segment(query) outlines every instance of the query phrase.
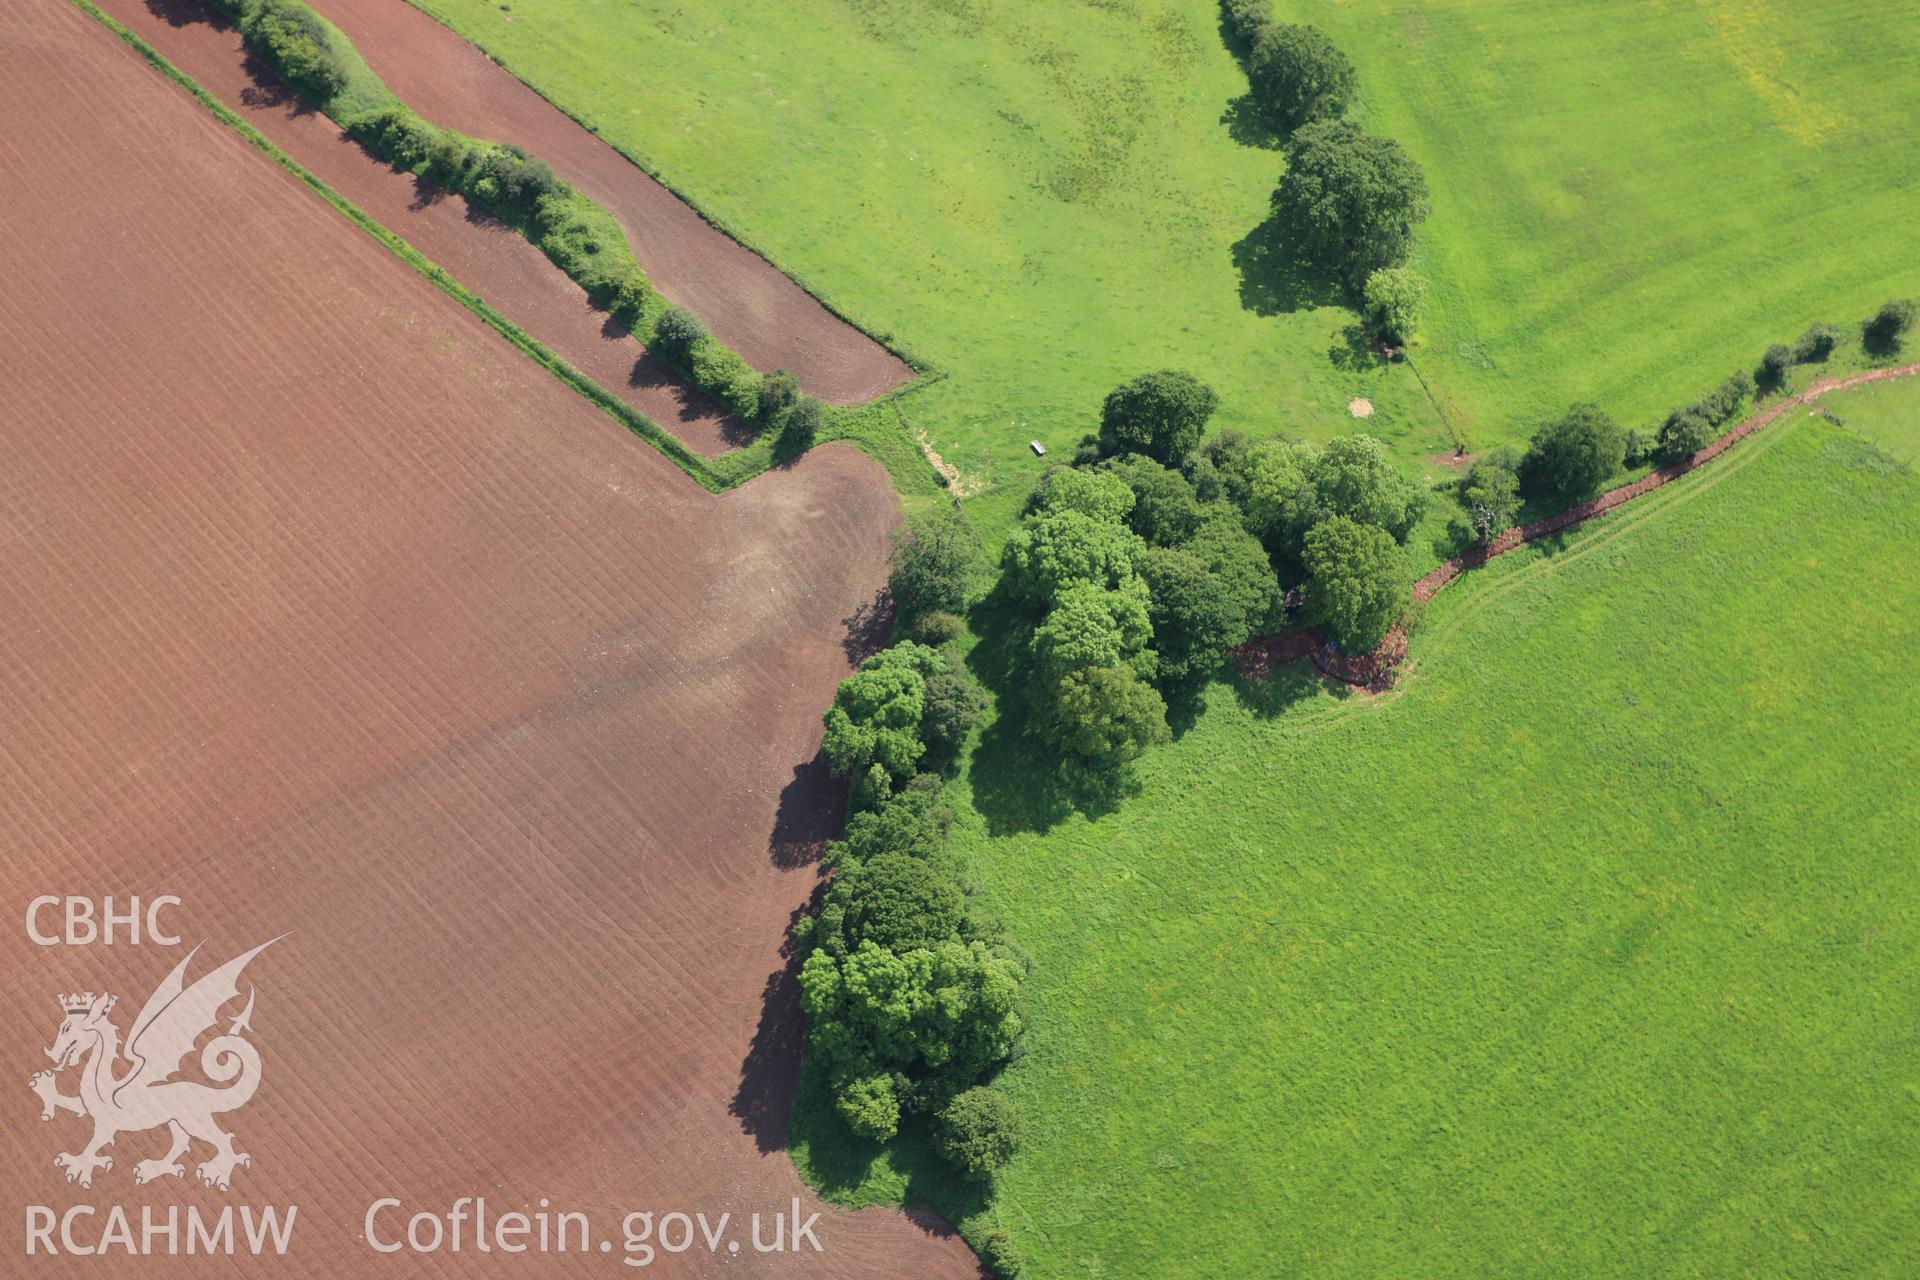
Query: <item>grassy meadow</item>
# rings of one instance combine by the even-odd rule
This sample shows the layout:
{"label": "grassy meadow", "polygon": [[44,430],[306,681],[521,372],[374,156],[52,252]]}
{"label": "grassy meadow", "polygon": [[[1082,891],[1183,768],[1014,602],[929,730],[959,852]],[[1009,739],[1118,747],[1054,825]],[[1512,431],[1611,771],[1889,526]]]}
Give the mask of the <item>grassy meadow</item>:
{"label": "grassy meadow", "polygon": [[1190,367],[1222,391],[1221,426],[1320,438],[1355,428],[1346,404],[1364,394],[1378,409],[1366,428],[1391,441],[1413,471],[1450,446],[1449,423],[1474,447],[1523,437],[1540,415],[1585,397],[1642,426],[1816,320],[1851,324],[1890,292],[1920,290],[1911,250],[1920,180],[1920,79],[1900,73],[1920,58],[1920,5],[1834,0],[1789,7],[1776,0],[1654,0],[1545,6],[1522,0],[1277,5],[1282,15],[1320,23],[1359,65],[1362,122],[1403,142],[1427,168],[1435,199],[1416,263],[1433,281],[1435,308],[1413,369],[1373,364],[1346,339],[1352,318],[1324,287],[1290,269],[1266,212],[1280,166],[1273,139],[1245,118],[1245,78],[1220,39],[1216,0],[1116,0],[1112,2],[744,0],[688,7],[673,0],[425,0],[421,2],[845,312],[954,373],[903,405],[910,423],[975,484],[1011,481],[975,504],[991,529],[1024,493],[1030,437],[1069,449],[1112,384],[1150,367]]}
{"label": "grassy meadow", "polygon": [[697,6],[654,0],[430,0],[436,13],[856,321],[949,370],[952,376],[902,404],[906,417],[973,486],[1011,480],[975,504],[987,525],[999,527],[1039,466],[1025,447],[1033,437],[1062,453],[1094,425],[1102,396],[1124,378],[1159,367],[1189,367],[1221,391],[1219,426],[1324,437],[1355,429],[1348,402],[1368,396],[1377,410],[1366,426],[1413,459],[1450,448],[1445,427],[1412,371],[1357,357],[1346,334],[1355,317],[1286,269],[1264,224],[1280,161],[1223,119],[1246,90],[1245,76],[1222,42],[1212,0],[1163,5],[1034,4],[1016,0],[937,4],[853,4],[832,0],[740,0]]}
{"label": "grassy meadow", "polygon": [[1416,265],[1435,282],[1435,307],[1420,364],[1476,445],[1507,437],[1526,416],[1579,399],[1596,401],[1629,425],[1644,425],[1818,320],[1851,327],[1889,294],[1920,292],[1920,218],[1920,3],[1864,0],[1633,0],[1542,5],[1531,0],[1433,0],[1311,5],[1280,0],[1281,12],[1322,26],[1358,63],[1367,125],[1399,140],[1427,167],[1435,209],[1421,236]]}
{"label": "grassy meadow", "polygon": [[[1909,1275],[1920,1269],[1920,1056],[1920,901],[1915,894],[1920,688],[1909,667],[1920,642],[1920,476],[1883,450],[1920,439],[1920,383],[1908,380],[1828,398],[1840,418],[1875,416],[1880,443],[1797,412],[1694,476],[1544,548],[1509,555],[1441,593],[1415,640],[1415,665],[1393,695],[1367,699],[1284,675],[1266,685],[1216,684],[1178,742],[1143,761],[1141,793],[1104,818],[1038,812],[1018,791],[1020,749],[989,734],[962,784],[962,841],[987,901],[1034,959],[1026,1053],[1001,1079],[1029,1116],[1030,1138],[987,1212],[1014,1235],[1036,1277],[1183,1275]],[[851,1152],[802,1126],[796,1155],[813,1176],[849,1199],[929,1198],[961,1217],[980,1208],[964,1191],[885,1152]]]}

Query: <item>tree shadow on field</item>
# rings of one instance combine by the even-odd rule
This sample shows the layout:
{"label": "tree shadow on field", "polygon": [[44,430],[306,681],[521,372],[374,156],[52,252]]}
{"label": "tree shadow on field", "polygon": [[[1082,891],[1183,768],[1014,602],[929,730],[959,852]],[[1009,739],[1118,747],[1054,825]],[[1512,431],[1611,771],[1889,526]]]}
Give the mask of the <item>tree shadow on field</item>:
{"label": "tree shadow on field", "polygon": [[[414,196],[409,205],[410,209],[416,211],[439,205],[451,197],[454,193],[421,174],[415,174],[413,180]],[[384,164],[388,162],[368,151],[368,156],[380,163]]]}
{"label": "tree shadow on field", "polygon": [[1289,222],[1276,212],[1231,247],[1231,257],[1240,282],[1239,291],[1242,307],[1264,317],[1344,303],[1346,295],[1339,282],[1324,270],[1302,261],[1296,249],[1301,239]]}
{"label": "tree shadow on field", "polygon": [[1345,683],[1320,676],[1305,659],[1261,678],[1249,677],[1229,668],[1226,681],[1238,702],[1258,718],[1265,720],[1278,718],[1296,705],[1323,693],[1342,701],[1355,695],[1355,690]]}
{"label": "tree shadow on field", "polygon": [[1283,148],[1287,137],[1248,93],[1230,100],[1220,118],[1220,123],[1227,127],[1230,137],[1240,145],[1256,149],[1277,152]]}
{"label": "tree shadow on field", "polygon": [[[862,1138],[849,1131],[833,1107],[830,1087],[810,1060],[802,1067],[791,1116],[791,1135],[795,1144],[805,1148],[803,1163],[808,1179],[830,1198],[844,1198],[858,1191],[873,1173],[875,1164],[884,1159],[907,1179],[901,1198],[910,1221],[930,1236],[947,1240],[958,1234],[950,1221],[972,1218],[987,1209],[988,1189],[961,1176],[936,1154],[930,1116],[910,1112],[902,1116],[898,1135],[885,1143]],[[983,1267],[979,1274],[989,1280],[992,1274]],[[941,1213],[924,1207],[937,1204]]]}
{"label": "tree shadow on field", "polygon": [[191,25],[207,25],[218,31],[232,30],[235,24],[204,0],[145,0],[148,11],[171,27],[179,28]]}
{"label": "tree shadow on field", "polygon": [[816,863],[828,843],[840,836],[844,824],[849,782],[834,776],[823,753],[816,753],[812,759],[794,767],[790,780],[781,791],[769,847],[770,860],[777,869],[795,869]]}
{"label": "tree shadow on field", "polygon": [[841,620],[844,630],[842,645],[848,662],[856,666],[886,647],[892,635],[895,612],[893,601],[885,586],[876,589],[871,599],[858,605],[851,614]]}
{"label": "tree shadow on field", "polygon": [[1356,322],[1344,326],[1329,349],[1328,356],[1330,362],[1335,368],[1352,372],[1366,372],[1383,367],[1389,363],[1389,358],[1381,353],[1378,343],[1364,324]]}
{"label": "tree shadow on field", "polygon": [[996,713],[971,756],[969,772],[974,808],[985,818],[990,836],[1049,830],[1076,811],[1093,820],[1112,812],[1140,787],[1131,768],[1107,772],[1076,767],[1026,731],[1026,709],[1030,704],[1028,649],[1031,625],[1022,608],[997,587],[969,612],[970,628],[981,638],[966,660],[970,671],[994,696]]}
{"label": "tree shadow on field", "polygon": [[[628,374],[628,386],[635,389],[649,388],[666,389],[676,400],[675,419],[683,424],[717,416],[723,441],[729,448],[743,447],[758,438],[754,428],[696,387],[642,344],[643,350]],[[631,336],[630,331],[609,313],[602,324],[603,336]]]}
{"label": "tree shadow on field", "polygon": [[780,952],[786,963],[768,975],[763,988],[761,1016],[740,1069],[740,1080],[727,1111],[740,1121],[742,1130],[755,1140],[757,1150],[764,1155],[787,1149],[789,1121],[799,1082],[807,1032],[798,979],[800,958],[791,933],[794,922],[817,911],[827,885],[821,880],[807,902],[792,912]]}
{"label": "tree shadow on field", "polygon": [[268,64],[256,54],[249,51],[242,66],[251,83],[239,94],[241,105],[252,110],[281,110],[289,120],[312,117],[318,114],[317,109],[278,77]]}

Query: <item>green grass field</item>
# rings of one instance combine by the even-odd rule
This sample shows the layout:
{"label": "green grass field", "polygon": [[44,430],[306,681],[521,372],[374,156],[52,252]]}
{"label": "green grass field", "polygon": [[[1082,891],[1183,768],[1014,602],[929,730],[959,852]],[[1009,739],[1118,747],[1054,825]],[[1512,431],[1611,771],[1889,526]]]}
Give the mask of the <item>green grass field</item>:
{"label": "green grass field", "polygon": [[[1246,81],[1220,39],[1215,0],[1120,0],[1096,4],[963,0],[927,4],[748,0],[692,7],[664,0],[425,0],[426,5],[850,315],[954,372],[903,407],[944,456],[978,481],[1013,480],[975,506],[991,528],[1024,493],[1029,437],[1069,449],[1112,384],[1150,367],[1191,367],[1223,392],[1222,426],[1322,437],[1354,428],[1346,403],[1366,394],[1380,410],[1367,428],[1392,441],[1412,468],[1447,445],[1446,424],[1407,367],[1356,368],[1343,332],[1352,318],[1278,265],[1265,213],[1280,161],[1234,110]],[[1427,167],[1436,196],[1417,264],[1433,277],[1437,305],[1416,363],[1473,445],[1522,437],[1539,414],[1591,397],[1634,425],[1659,416],[1817,319],[1851,324],[1890,292],[1920,290],[1911,251],[1920,150],[1920,79],[1899,72],[1920,57],[1920,7],[1837,0],[1801,5],[1644,0],[1551,6],[1508,0],[1303,6],[1281,0],[1281,13],[1322,23],[1360,67],[1363,122],[1404,142]]]}
{"label": "green grass field", "polygon": [[1821,406],[1840,420],[1849,429],[1874,443],[1878,448],[1901,463],[1910,465],[1920,458],[1920,402],[1910,381],[1897,380],[1871,384],[1823,399]]}
{"label": "green grass field", "polygon": [[[1031,1117],[1032,1142],[1003,1180],[995,1211],[1042,1277],[1181,1275],[1912,1275],[1920,1265],[1920,1054],[1920,903],[1915,894],[1920,688],[1909,667],[1920,642],[1920,479],[1865,438],[1796,414],[1695,476],[1541,550],[1510,555],[1448,589],[1434,602],[1399,691],[1379,699],[1334,694],[1303,680],[1209,690],[1207,709],[1177,743],[1146,758],[1142,793],[1098,822],[1072,815],[1041,831],[1004,793],[1019,759],[978,754],[963,842],[989,903],[1034,957],[1027,1053],[1002,1079]],[[1828,399],[1842,419],[1871,407],[1897,439],[1920,439],[1920,383],[1907,381]],[[882,1157],[853,1197],[898,1195],[905,1179]],[[965,1213],[974,1206],[928,1178],[912,1189]],[[846,1152],[829,1152],[827,1178],[850,1180]]]}
{"label": "green grass field", "polygon": [[514,0],[510,13],[484,0],[431,0],[430,8],[864,326],[900,341],[954,375],[902,405],[910,421],[975,482],[1014,481],[984,499],[986,523],[1025,495],[1034,437],[1063,452],[1094,425],[1101,397],[1123,378],[1157,367],[1190,367],[1222,392],[1221,426],[1323,437],[1354,429],[1348,401],[1364,394],[1377,408],[1367,427],[1413,459],[1449,447],[1444,425],[1407,367],[1347,368],[1349,311],[1311,305],[1273,264],[1261,228],[1280,166],[1273,152],[1239,142],[1221,118],[1247,82],[1220,38],[1212,0],[1158,6],[1050,4],[989,0],[944,4],[847,4],[832,0],[741,0],[691,7],[664,0]]}
{"label": "green grass field", "polygon": [[1510,433],[1513,419],[1575,399],[1595,400],[1632,426],[1657,417],[1816,320],[1851,326],[1889,294],[1920,290],[1915,211],[1920,182],[1920,3],[1864,0],[1636,0],[1543,6],[1530,0],[1453,0],[1308,6],[1282,0],[1281,9],[1321,25],[1359,64],[1369,127],[1399,139],[1427,166],[1435,210],[1421,237],[1420,266],[1436,283],[1437,303],[1422,364],[1479,443]]}

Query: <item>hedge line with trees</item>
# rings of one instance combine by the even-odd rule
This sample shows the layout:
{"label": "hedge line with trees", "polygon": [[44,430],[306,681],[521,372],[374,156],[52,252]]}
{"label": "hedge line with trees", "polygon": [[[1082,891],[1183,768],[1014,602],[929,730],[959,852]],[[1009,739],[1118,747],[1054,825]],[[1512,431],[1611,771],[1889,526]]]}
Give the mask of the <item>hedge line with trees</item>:
{"label": "hedge line with trees", "polygon": [[671,365],[746,421],[809,441],[824,418],[824,406],[808,397],[767,400],[761,394],[763,377],[689,315],[662,300],[632,254],[624,232],[610,213],[559,179],[548,165],[517,146],[478,140],[426,120],[400,101],[372,70],[344,34],[301,0],[212,0],[238,26],[253,51],[286,82],[368,150],[394,166],[459,193],[524,234],[587,293],[594,305],[604,308]]}
{"label": "hedge line with trees", "polygon": [[1342,118],[1356,94],[1357,74],[1348,57],[1316,26],[1276,22],[1270,0],[1222,0],[1224,26],[1243,57],[1254,105],[1285,139],[1286,170],[1273,196],[1273,210],[1289,228],[1299,257],[1345,283],[1377,335],[1393,343],[1407,342],[1417,325],[1425,284],[1406,267],[1415,230],[1430,210],[1428,191],[1422,168],[1391,139],[1378,138]]}
{"label": "hedge line with trees", "polygon": [[[794,928],[803,959],[800,980],[813,1060],[825,1074],[837,1114],[853,1134],[876,1141],[892,1138],[909,1115],[927,1116],[934,1145],[964,1177],[987,1181],[1015,1154],[1021,1122],[1009,1099],[988,1083],[1012,1051],[1022,1026],[1017,1007],[1024,966],[974,910],[947,842],[954,815],[939,802],[942,774],[955,768],[967,737],[983,712],[986,698],[950,650],[903,639],[865,661],[840,687],[825,719],[824,754],[835,772],[854,780],[847,829],[821,859],[833,876],[818,912]],[[902,630],[925,635],[933,619],[952,618],[965,607],[980,556],[979,540],[957,509],[915,516],[896,541],[890,578]]]}
{"label": "hedge line with trees", "polygon": [[[1783,390],[1794,366],[1827,361],[1839,341],[1839,329],[1825,323],[1812,325],[1793,342],[1768,345],[1754,371],[1738,370],[1701,399],[1672,411],[1650,434],[1624,430],[1596,405],[1576,404],[1563,415],[1540,425],[1523,457],[1503,448],[1473,462],[1456,491],[1465,514],[1454,525],[1456,542],[1486,545],[1517,518],[1520,494],[1541,502],[1580,502],[1594,496],[1619,470],[1654,458],[1671,464],[1691,456],[1715,440],[1759,396]],[[1862,323],[1862,345],[1873,355],[1876,340],[1882,357],[1897,353],[1900,334],[1913,322],[1914,305],[1894,299]]]}

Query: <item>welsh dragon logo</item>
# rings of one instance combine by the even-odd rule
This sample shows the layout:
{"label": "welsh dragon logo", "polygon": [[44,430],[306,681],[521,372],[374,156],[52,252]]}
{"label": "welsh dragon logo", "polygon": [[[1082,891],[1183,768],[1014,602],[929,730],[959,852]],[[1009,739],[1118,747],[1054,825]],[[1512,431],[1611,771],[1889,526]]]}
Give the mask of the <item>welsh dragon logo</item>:
{"label": "welsh dragon logo", "polygon": [[[199,1069],[223,1088],[175,1077],[202,1034],[217,1026],[220,1008],[240,995],[239,978],[246,965],[279,938],[261,944],[186,985],[184,975],[198,945],[158,985],[134,1019],[122,1050],[119,1030],[109,1016],[118,1001],[112,994],[77,994],[60,997],[63,1019],[48,1055],[55,1067],[34,1073],[28,1085],[41,1100],[43,1122],[60,1110],[92,1118],[93,1136],[78,1152],[58,1154],[53,1161],[71,1183],[90,1188],[95,1171],[111,1170],[114,1160],[102,1152],[122,1134],[166,1127],[172,1143],[163,1157],[138,1161],[132,1172],[136,1184],[185,1173],[181,1159],[194,1139],[213,1147],[213,1156],[195,1168],[199,1181],[227,1191],[236,1167],[253,1163],[214,1118],[242,1108],[253,1096],[262,1078],[258,1049],[241,1034],[249,1030],[255,995],[249,986],[245,1008],[199,1051]],[[58,1073],[80,1067],[79,1093],[67,1096],[58,1092]],[[123,1056],[129,1066],[117,1070]]]}

